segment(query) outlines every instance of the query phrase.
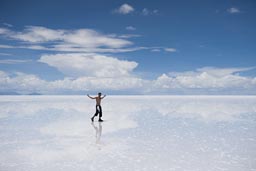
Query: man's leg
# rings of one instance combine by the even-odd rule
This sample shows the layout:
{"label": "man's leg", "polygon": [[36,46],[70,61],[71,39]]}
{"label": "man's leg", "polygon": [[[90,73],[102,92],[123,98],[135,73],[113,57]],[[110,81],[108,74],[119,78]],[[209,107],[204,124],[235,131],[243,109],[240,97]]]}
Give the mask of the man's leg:
{"label": "man's leg", "polygon": [[99,107],[99,121],[102,122],[104,120],[101,119],[102,115],[102,109],[100,105]]}
{"label": "man's leg", "polygon": [[98,115],[99,111],[97,108],[99,106],[96,106],[96,111],[94,115],[91,119],[92,123],[94,121],[94,117]]}

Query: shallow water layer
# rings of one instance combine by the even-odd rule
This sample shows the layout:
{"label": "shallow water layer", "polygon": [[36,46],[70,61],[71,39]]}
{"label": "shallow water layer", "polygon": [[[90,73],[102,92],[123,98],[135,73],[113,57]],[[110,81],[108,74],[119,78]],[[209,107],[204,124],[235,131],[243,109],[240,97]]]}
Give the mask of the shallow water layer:
{"label": "shallow water layer", "polygon": [[203,170],[212,171],[245,171],[256,171],[256,96],[107,96],[102,103],[104,123],[97,122],[91,123],[90,118],[95,113],[95,102],[84,96],[0,96],[0,170],[7,171],[17,170],[22,171],[54,171],[58,170],[69,171],[95,171],[103,170],[110,171],[129,171],[134,170],[147,171],[160,170],[165,171],[180,170],[199,171]]}

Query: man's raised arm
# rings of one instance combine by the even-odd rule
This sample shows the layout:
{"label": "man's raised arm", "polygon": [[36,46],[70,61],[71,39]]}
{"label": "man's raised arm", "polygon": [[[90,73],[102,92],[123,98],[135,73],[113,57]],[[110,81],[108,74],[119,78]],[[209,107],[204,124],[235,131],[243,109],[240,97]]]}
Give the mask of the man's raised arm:
{"label": "man's raised arm", "polygon": [[95,99],[95,97],[91,97],[88,93],[87,96],[92,99]]}
{"label": "man's raised arm", "polygon": [[102,98],[101,96],[101,99],[105,98],[106,96],[105,94]]}

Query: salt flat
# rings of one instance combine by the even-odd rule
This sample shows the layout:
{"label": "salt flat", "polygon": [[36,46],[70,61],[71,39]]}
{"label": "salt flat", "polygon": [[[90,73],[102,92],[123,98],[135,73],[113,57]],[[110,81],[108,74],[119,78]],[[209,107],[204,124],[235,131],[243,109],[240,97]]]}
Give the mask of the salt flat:
{"label": "salt flat", "polygon": [[256,96],[108,96],[102,101],[104,123],[97,122],[91,123],[90,118],[95,113],[95,102],[84,96],[0,96],[0,171],[56,171],[60,170],[67,171],[105,171],[137,171],[151,171],[155,170],[168,171],[177,170],[202,171],[256,171]]}

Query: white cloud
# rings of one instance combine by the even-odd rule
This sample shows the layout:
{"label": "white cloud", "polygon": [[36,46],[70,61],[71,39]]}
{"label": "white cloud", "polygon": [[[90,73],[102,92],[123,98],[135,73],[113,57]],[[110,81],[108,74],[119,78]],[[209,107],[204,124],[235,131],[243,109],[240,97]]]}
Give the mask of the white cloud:
{"label": "white cloud", "polygon": [[47,81],[42,80],[36,76],[31,74],[27,74],[19,72],[18,72],[11,74],[7,73],[3,71],[0,71],[0,91],[9,91],[28,92],[35,92],[43,90],[47,83]]}
{"label": "white cloud", "polygon": [[11,92],[13,91],[21,93],[26,93],[37,92],[45,94],[55,94],[70,93],[80,91],[87,91],[104,90],[113,91],[132,90],[135,92],[142,88],[147,81],[141,79],[134,76],[123,76],[118,78],[110,77],[103,77],[105,78],[97,77],[87,77],[85,76],[73,79],[67,77],[62,80],[46,81],[41,79],[35,75],[22,73],[14,73],[10,74],[0,70],[0,92]]}
{"label": "white cloud", "polygon": [[0,34],[7,34],[11,31],[9,29],[5,28],[0,28]]}
{"label": "white cloud", "polygon": [[11,56],[13,54],[7,53],[0,53],[0,56]]}
{"label": "white cloud", "polygon": [[243,71],[247,71],[250,70],[255,69],[255,67],[241,68],[220,68],[208,67],[205,67],[197,69],[198,72],[206,72],[214,76],[220,77],[224,76],[238,73]]}
{"label": "white cloud", "polygon": [[47,64],[56,68],[64,74],[65,78],[61,80],[49,81],[43,80],[35,75],[22,73],[18,72],[10,74],[0,70],[0,92],[7,91],[14,91],[23,93],[30,92],[37,92],[49,94],[55,94],[70,93],[74,92],[102,90],[107,91],[127,91],[135,93],[156,94],[210,94],[255,94],[256,90],[256,77],[250,77],[238,75],[242,72],[254,69],[256,67],[240,68],[222,68],[206,67],[197,69],[193,71],[177,72],[171,72],[167,74],[163,74],[154,80],[149,80],[138,77],[134,74],[134,70],[138,64],[133,61],[126,61],[107,56],[95,54],[58,54],[54,55],[43,55],[39,61]]}
{"label": "white cloud", "polygon": [[126,30],[132,31],[136,30],[136,28],[132,26],[128,26],[127,25]]}
{"label": "white cloud", "polygon": [[150,12],[149,11],[147,8],[145,8],[142,10],[142,14],[145,15],[149,15]]}
{"label": "white cloud", "polygon": [[158,77],[156,81],[154,83],[156,88],[157,87],[167,89],[173,88],[190,89],[212,89],[219,90],[217,89],[240,88],[244,89],[251,88],[256,88],[256,84],[255,80],[256,78],[244,77],[237,74],[235,73],[245,71],[247,71],[255,68],[227,68],[221,69],[223,68],[204,67],[206,68],[201,68],[194,71],[175,73],[169,73],[168,75],[164,74],[162,76]]}
{"label": "white cloud", "polygon": [[[50,94],[56,94],[68,92],[72,92],[94,90],[110,90],[112,91],[133,90],[133,92],[137,92],[145,86],[149,82],[133,75],[133,70],[137,67],[138,63],[131,61],[120,60],[116,58],[97,54],[57,54],[55,55],[43,55],[38,62],[42,62],[56,68],[60,71],[65,74],[65,78],[61,80],[49,81],[43,80],[35,75],[22,73],[18,72],[10,74],[2,71],[0,73],[0,92],[7,91],[13,91],[21,93],[27,93],[36,92]],[[2,62],[24,62],[22,61],[17,61],[5,60]]]}
{"label": "white cloud", "polygon": [[0,76],[1,82],[0,83],[2,83],[4,79],[2,78],[5,78],[9,75],[5,72],[0,70]]}
{"label": "white cloud", "polygon": [[228,9],[227,8],[227,12],[232,13],[230,14],[240,13],[241,12],[238,8],[232,7]]}
{"label": "white cloud", "polygon": [[64,38],[65,32],[64,30],[57,30],[49,29],[44,27],[32,26],[27,26],[26,29],[21,32],[13,32],[12,30],[8,36],[14,39],[20,40],[25,42],[34,43],[40,43],[44,42],[55,41],[60,40]]}
{"label": "white cloud", "polygon": [[125,4],[121,5],[116,11],[115,9],[115,12],[126,15],[127,14],[131,13],[135,10],[134,9],[131,5],[127,4]]}
{"label": "white cloud", "polygon": [[145,47],[139,47],[123,48],[80,48],[67,45],[62,45],[64,46],[57,46],[52,49],[51,48],[47,48],[45,49],[53,51],[70,52],[74,52],[95,53],[113,53],[128,52],[141,50],[148,49]]}
{"label": "white cloud", "polygon": [[30,45],[24,46],[25,45],[21,46],[17,46],[13,48],[17,48],[30,49],[35,50],[55,50],[50,48],[49,48],[39,45]]}
{"label": "white cloud", "polygon": [[176,52],[176,49],[174,48],[165,48],[163,49],[167,52]]}
{"label": "white cloud", "polygon": [[112,91],[115,90],[119,91],[133,89],[134,93],[135,92],[142,88],[146,81],[142,79],[136,77],[130,76],[125,76],[117,78],[111,77],[101,77],[103,78],[97,77],[80,77],[76,79],[71,79],[67,78],[63,80],[59,80],[51,83],[50,86],[55,89],[65,89],[73,91],[96,90],[108,90]]}
{"label": "white cloud", "polygon": [[133,44],[132,43],[132,42],[122,39],[111,37],[112,36],[103,35],[93,30],[87,29],[81,29],[65,35],[64,37],[64,41],[68,44],[72,44],[77,46],[86,47],[105,47],[118,48]]}
{"label": "white cloud", "polygon": [[161,50],[157,48],[155,48],[150,51],[154,52],[160,52]]}
{"label": "white cloud", "polygon": [[14,46],[6,45],[4,45],[0,44],[0,48],[4,48],[7,49],[12,48],[16,48]]}
{"label": "white cloud", "polygon": [[[22,49],[40,50],[49,51],[66,52],[73,53],[71,52],[88,53],[113,53],[128,52],[149,49],[147,50],[157,49],[155,48],[161,49],[172,52],[177,50],[173,48],[159,47],[141,47],[131,46],[135,43],[126,39],[141,37],[141,35],[135,34],[125,34],[121,35],[111,34],[103,34],[91,29],[64,30],[62,29],[51,29],[43,27],[30,26],[21,31],[17,32],[9,29],[4,28],[0,28],[0,36],[5,37],[17,40],[16,45],[8,45],[0,44],[0,48],[13,49],[21,48]],[[128,28],[131,29],[132,25]]]}
{"label": "white cloud", "polygon": [[[25,60],[11,59],[2,59],[4,60],[0,60],[0,64],[16,64],[28,62],[31,62],[33,60]],[[1,56],[1,52],[0,54]]]}
{"label": "white cloud", "polygon": [[155,14],[158,14],[159,11],[155,9],[156,10],[153,10],[154,15]]}
{"label": "white cloud", "polygon": [[82,76],[105,77],[113,77],[130,76],[132,71],[137,67],[138,63],[131,61],[126,61],[111,57],[97,54],[85,54],[75,53],[73,54],[62,54],[48,55],[44,55],[40,58],[39,62],[42,62],[48,64],[48,65],[56,68],[60,71],[66,75],[76,77]]}
{"label": "white cloud", "polygon": [[4,23],[2,24],[8,27],[13,27],[13,25],[8,23]]}
{"label": "white cloud", "polygon": [[[56,29],[56,30],[43,27],[29,26],[24,29],[24,30],[20,32],[16,32],[9,29],[4,28],[0,28],[0,34],[9,38],[17,40],[22,42],[26,42],[28,45],[17,46],[17,48],[24,48],[40,50],[46,50],[65,51],[66,48],[68,48],[72,51],[84,51],[88,52],[97,51],[97,50],[101,51],[112,49],[113,51],[117,49],[122,49],[128,46],[133,44],[132,42],[119,37],[115,35],[107,35],[103,34],[91,29],[64,30]],[[0,48],[14,48],[16,47],[5,45],[1,45]]]}
{"label": "white cloud", "polygon": [[[22,49],[41,50],[51,51],[66,52],[70,52],[89,53],[115,53],[128,52],[141,50],[150,49],[149,47],[138,47],[120,48],[88,48],[76,47],[72,45],[56,45],[53,47],[46,47],[39,45],[23,45],[19,46],[1,45],[0,43],[0,48],[9,49],[15,49],[19,48]],[[128,35],[124,35],[118,36],[121,38],[125,38],[140,37],[140,35],[130,34],[126,34]]]}
{"label": "white cloud", "polygon": [[152,15],[157,15],[159,11],[156,9],[152,10],[145,8],[144,7],[141,13],[141,14],[145,16]]}
{"label": "white cloud", "polygon": [[141,37],[141,35],[135,34],[125,34],[123,35],[118,36],[121,38],[132,38]]}

